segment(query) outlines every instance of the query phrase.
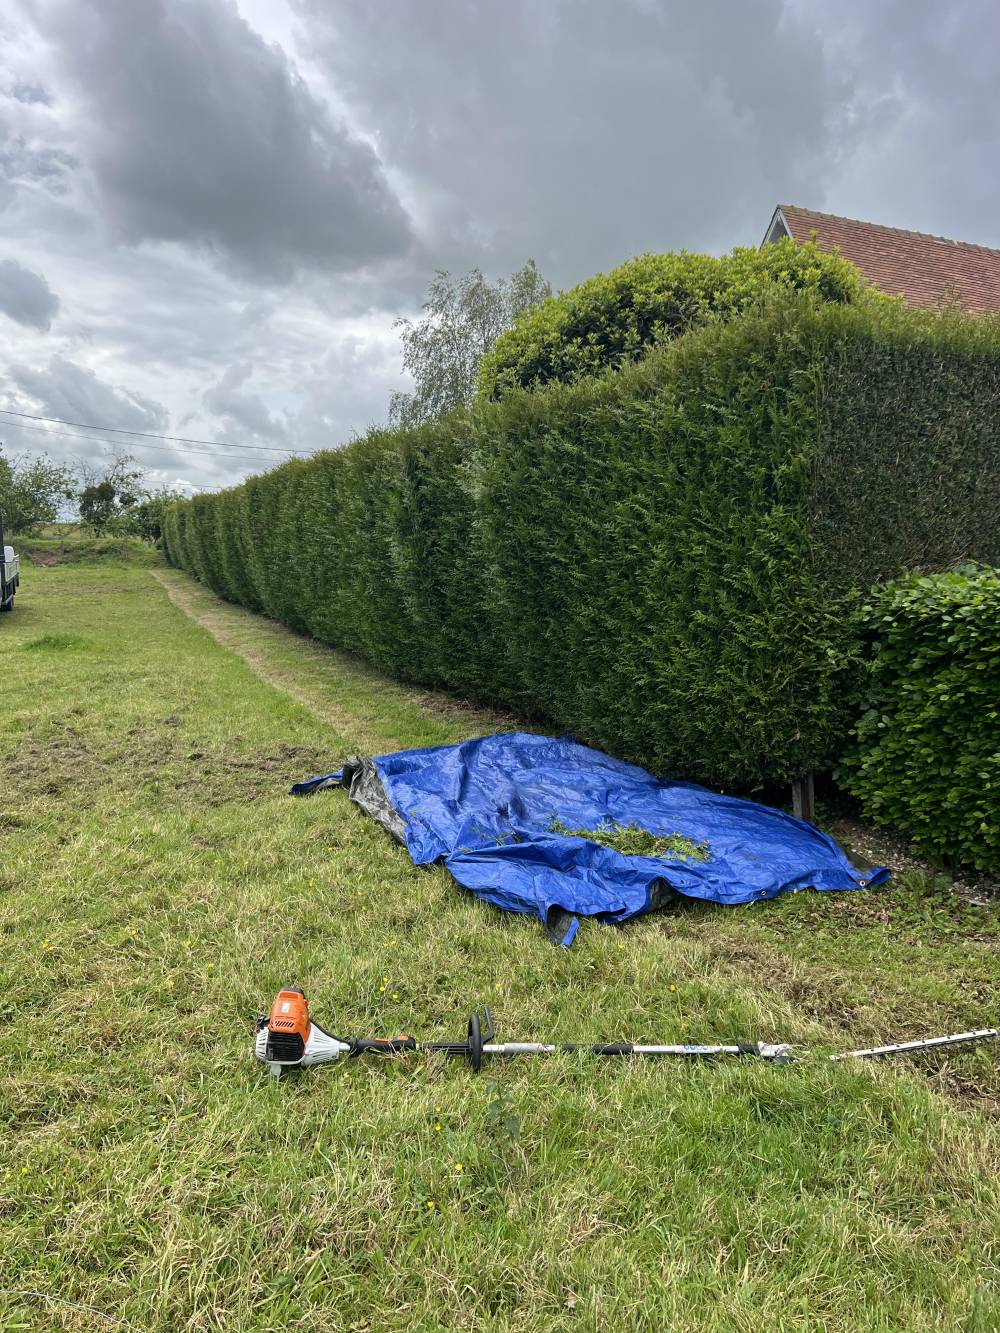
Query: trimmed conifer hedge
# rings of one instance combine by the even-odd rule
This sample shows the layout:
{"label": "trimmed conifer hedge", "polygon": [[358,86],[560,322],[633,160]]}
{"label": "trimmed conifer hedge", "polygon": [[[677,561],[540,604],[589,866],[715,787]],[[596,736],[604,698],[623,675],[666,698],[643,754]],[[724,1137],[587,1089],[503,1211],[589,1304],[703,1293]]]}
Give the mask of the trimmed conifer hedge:
{"label": "trimmed conifer hedge", "polygon": [[841,753],[864,683],[858,591],[910,568],[937,570],[968,559],[1000,563],[1000,326],[994,321],[908,314],[894,304],[834,305],[791,296],[727,322],[695,330],[616,374],[509,396],[406,432],[375,430],[346,448],[288,464],[228,492],[178,504],[164,523],[167,557],[227,597],[368,659],[398,677],[504,705],[663,773],[732,788],[829,767]]}
{"label": "trimmed conifer hedge", "polygon": [[920,843],[950,859],[987,870],[1000,870],[1000,570],[973,567],[930,576],[913,573],[880,589],[862,609],[863,621],[874,639],[868,705],[854,730],[855,744],[839,775],[845,786],[861,799],[865,815],[875,823],[892,825],[913,835]]}

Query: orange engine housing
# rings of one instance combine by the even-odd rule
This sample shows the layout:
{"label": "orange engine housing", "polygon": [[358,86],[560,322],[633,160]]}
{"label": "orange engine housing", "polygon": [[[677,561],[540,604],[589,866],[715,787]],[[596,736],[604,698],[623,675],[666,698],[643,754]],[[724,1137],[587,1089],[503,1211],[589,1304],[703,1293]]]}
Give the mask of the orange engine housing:
{"label": "orange engine housing", "polygon": [[294,1063],[302,1059],[309,1036],[311,1025],[308,1002],[303,991],[298,988],[289,988],[279,991],[272,1005],[268,1020],[267,1058],[275,1062]]}

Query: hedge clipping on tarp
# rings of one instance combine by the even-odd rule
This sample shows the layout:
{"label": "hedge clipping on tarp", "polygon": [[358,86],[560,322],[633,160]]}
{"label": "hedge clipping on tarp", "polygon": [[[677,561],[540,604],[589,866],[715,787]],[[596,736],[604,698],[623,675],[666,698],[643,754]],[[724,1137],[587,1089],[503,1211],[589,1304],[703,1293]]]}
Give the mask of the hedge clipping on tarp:
{"label": "hedge clipping on tarp", "polygon": [[226,597],[368,659],[396,677],[508,707],[658,773],[728,789],[828,768],[841,756],[865,681],[858,613],[862,591],[909,568],[943,570],[964,559],[1000,562],[1000,332],[996,321],[909,314],[892,304],[850,306],[793,298],[687,334],[615,375],[523,391],[407,432],[374,431],[343,449],[287,464],[227,492],[182,503],[168,512],[164,539],[169,558]]}

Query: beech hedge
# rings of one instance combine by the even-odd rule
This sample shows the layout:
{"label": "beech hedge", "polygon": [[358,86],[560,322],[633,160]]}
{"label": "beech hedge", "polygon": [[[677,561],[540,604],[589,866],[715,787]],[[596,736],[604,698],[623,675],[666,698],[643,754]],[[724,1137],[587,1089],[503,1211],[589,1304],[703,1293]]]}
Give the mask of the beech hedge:
{"label": "beech hedge", "polygon": [[498,704],[664,773],[733,789],[827,768],[841,755],[866,682],[859,591],[908,569],[939,570],[968,559],[1000,563],[1000,327],[995,321],[909,314],[895,303],[840,305],[791,296],[687,334],[616,374],[524,391],[404,432],[376,431],[342,449],[290,463],[219,495],[199,497],[170,509],[164,526],[167,557],[230,599],[370,660],[399,678]]}
{"label": "beech hedge", "polygon": [[899,828],[947,859],[989,870],[1000,870],[1000,570],[967,568],[931,576],[912,574],[886,586],[862,607],[862,619],[874,640],[868,705],[854,730],[855,743],[840,772],[841,782],[860,799],[867,818]]}

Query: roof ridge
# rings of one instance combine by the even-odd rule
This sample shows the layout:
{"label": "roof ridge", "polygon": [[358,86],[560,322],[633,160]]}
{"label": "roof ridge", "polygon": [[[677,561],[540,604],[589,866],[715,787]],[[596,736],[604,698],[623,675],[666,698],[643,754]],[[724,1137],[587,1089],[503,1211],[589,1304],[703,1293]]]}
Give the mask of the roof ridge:
{"label": "roof ridge", "polygon": [[787,210],[831,221],[843,222],[928,241],[957,248],[982,251],[988,254],[1000,256],[1000,249],[974,242],[960,241],[934,234],[915,231],[819,211],[792,204],[780,204],[776,207],[783,212]]}

